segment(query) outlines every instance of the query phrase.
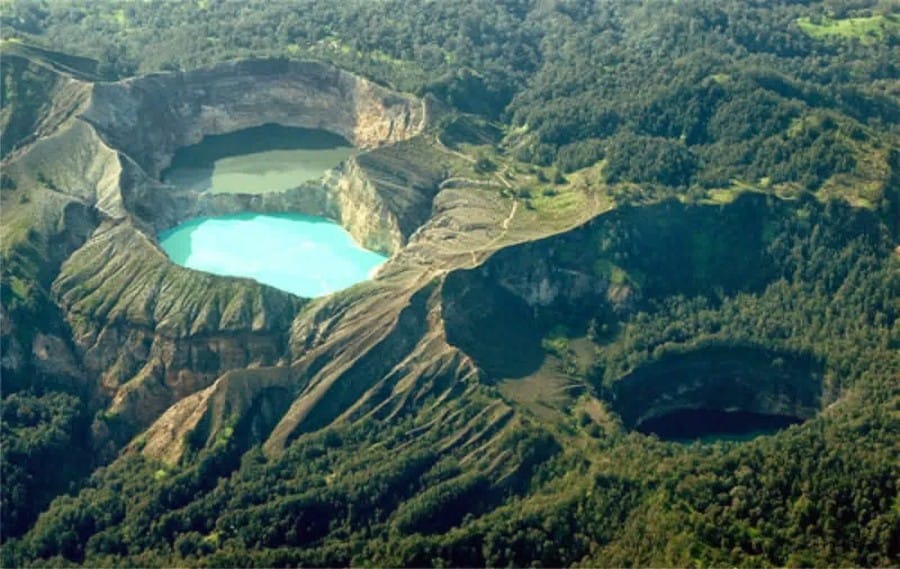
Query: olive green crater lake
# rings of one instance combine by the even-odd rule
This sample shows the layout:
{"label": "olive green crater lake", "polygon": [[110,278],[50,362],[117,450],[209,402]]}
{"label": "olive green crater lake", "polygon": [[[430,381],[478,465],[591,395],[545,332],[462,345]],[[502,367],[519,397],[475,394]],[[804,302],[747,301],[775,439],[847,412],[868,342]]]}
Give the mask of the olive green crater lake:
{"label": "olive green crater lake", "polygon": [[215,193],[231,193],[258,194],[288,190],[310,181],[321,179],[325,173],[353,155],[355,149],[343,138],[330,132],[268,124],[223,135],[206,136],[200,143],[181,148],[176,152],[169,167],[163,174],[163,181],[177,187]]}
{"label": "olive green crater lake", "polygon": [[[245,277],[308,298],[326,295],[370,278],[387,257],[360,247],[341,226],[327,219],[299,214],[269,214],[243,213],[218,217],[193,219],[159,234],[160,245],[172,261],[182,266],[219,275]],[[199,144],[179,149],[162,178],[173,186],[217,193],[238,193],[255,194],[287,190],[317,179],[351,155],[354,150],[343,138],[325,131],[266,125],[223,135],[205,137]]]}

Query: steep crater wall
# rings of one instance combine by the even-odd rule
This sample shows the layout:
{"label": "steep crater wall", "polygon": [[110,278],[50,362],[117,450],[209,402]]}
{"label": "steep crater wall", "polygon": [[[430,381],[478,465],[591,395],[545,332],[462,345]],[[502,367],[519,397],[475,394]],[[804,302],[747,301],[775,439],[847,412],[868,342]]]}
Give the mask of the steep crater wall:
{"label": "steep crater wall", "polygon": [[[154,233],[191,216],[244,210],[293,211],[325,215],[341,222],[366,246],[385,252],[396,251],[415,228],[427,218],[441,171],[428,166],[415,171],[407,161],[396,168],[397,145],[419,136],[426,123],[426,104],[410,96],[399,94],[324,64],[270,60],[247,60],[181,73],[163,73],[111,83],[85,83],[86,97],[65,122],[3,163],[23,197],[15,196],[26,246],[40,236],[58,240],[59,226],[76,207],[91,213],[58,255],[40,260],[49,302],[57,306],[72,348],[29,366],[26,353],[47,354],[48,330],[39,330],[19,343],[20,359],[4,358],[4,370],[25,370],[39,365],[56,374],[56,367],[84,379],[94,409],[106,409],[94,426],[98,445],[111,444],[111,452],[175,402],[206,387],[227,371],[246,367],[282,365],[286,353],[290,324],[305,301],[249,280],[204,275],[172,265],[157,245]],[[355,159],[320,183],[256,200],[251,195],[204,199],[196,192],[180,191],[159,181],[177,148],[198,142],[206,135],[230,132],[267,123],[326,130],[339,134],[364,151],[365,159]],[[4,339],[23,324],[4,317]]]}
{"label": "steep crater wall", "polygon": [[93,125],[111,145],[129,155],[152,177],[157,178],[170,161],[177,148],[197,143],[206,135],[226,133],[270,123],[329,131],[341,135],[359,148],[368,149],[407,139],[420,132],[424,125],[426,111],[422,102],[410,96],[398,94],[364,79],[325,64],[274,59],[236,61],[193,71],[150,75],[114,83],[101,83],[94,86],[91,104],[81,117]]}
{"label": "steep crater wall", "polygon": [[[420,135],[427,122],[426,102],[408,95],[396,93],[357,76],[321,63],[269,59],[232,62],[194,71],[150,75],[114,83],[94,85],[90,105],[81,115],[109,145],[129,157],[146,176],[137,183],[121,189],[127,210],[152,232],[168,228],[191,217],[240,211],[308,213],[338,220],[364,246],[385,253],[395,253],[426,218],[442,175],[425,164],[396,163],[394,145]],[[302,184],[293,189],[262,196],[209,194],[196,191],[177,191],[160,182],[160,175],[171,162],[176,150],[202,141],[205,136],[226,134],[268,124],[322,130],[340,135],[363,152],[327,174],[322,181]],[[400,183],[383,177],[384,165]]]}
{"label": "steep crater wall", "polygon": [[626,428],[640,430],[657,418],[687,410],[697,410],[752,413],[762,415],[789,417],[801,420],[812,418],[821,408],[824,400],[822,365],[809,355],[775,351],[751,346],[710,345],[683,353],[677,352],[662,357],[615,381],[608,391],[609,404],[620,416]]}
{"label": "steep crater wall", "polygon": [[701,295],[757,290],[776,277],[773,261],[766,251],[766,229],[771,220],[790,211],[790,206],[755,195],[744,195],[728,205],[687,205],[672,201],[640,207],[618,209],[565,233],[503,249],[478,268],[451,272],[444,290],[444,312],[449,342],[470,354],[483,369],[495,377],[519,377],[535,369],[538,359],[523,355],[540,350],[540,338],[561,323],[574,330],[586,330],[590,318],[614,323],[645,306],[648,301],[674,294]]}

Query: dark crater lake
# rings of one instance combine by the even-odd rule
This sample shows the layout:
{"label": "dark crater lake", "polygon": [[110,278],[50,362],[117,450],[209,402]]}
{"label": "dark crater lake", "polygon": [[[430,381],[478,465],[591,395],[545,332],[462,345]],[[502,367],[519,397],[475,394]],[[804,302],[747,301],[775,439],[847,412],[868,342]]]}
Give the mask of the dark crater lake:
{"label": "dark crater lake", "polygon": [[772,433],[804,421],[798,418],[784,415],[763,414],[745,411],[727,411],[712,409],[683,409],[675,412],[651,418],[636,426],[635,430],[645,434],[653,434],[664,440],[676,441],[747,440],[760,435]]}

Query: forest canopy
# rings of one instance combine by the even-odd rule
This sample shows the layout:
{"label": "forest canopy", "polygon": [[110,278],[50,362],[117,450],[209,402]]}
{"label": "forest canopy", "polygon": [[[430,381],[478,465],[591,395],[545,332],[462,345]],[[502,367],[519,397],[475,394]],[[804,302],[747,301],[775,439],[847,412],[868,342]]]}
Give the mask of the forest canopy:
{"label": "forest canopy", "polygon": [[[898,111],[897,64],[900,59],[900,14],[892,3],[883,1],[753,2],[638,0],[475,1],[274,1],[258,4],[229,0],[185,2],[65,1],[13,0],[1,18],[7,34],[99,61],[98,71],[111,79],[151,71],[187,69],[237,57],[276,56],[325,59],[404,91],[433,95],[460,110],[500,120],[514,128],[507,142],[517,158],[569,172],[607,158],[609,179],[678,187],[725,188],[741,184],[820,190],[832,179],[865,187],[852,198],[885,208],[887,196],[871,163],[885,164],[887,149],[896,144]],[[644,147],[647,155],[636,158],[622,148]]]}

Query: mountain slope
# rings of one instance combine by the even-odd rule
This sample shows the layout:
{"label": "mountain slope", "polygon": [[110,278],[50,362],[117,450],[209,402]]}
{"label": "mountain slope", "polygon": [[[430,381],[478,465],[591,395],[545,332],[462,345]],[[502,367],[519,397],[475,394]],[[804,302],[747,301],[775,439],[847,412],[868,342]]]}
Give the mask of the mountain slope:
{"label": "mountain slope", "polygon": [[[17,35],[55,50],[4,43],[2,311],[3,376],[3,563],[160,566],[841,565],[886,566],[898,563],[897,456],[900,361],[900,168],[895,10],[883,2],[790,2],[390,2],[327,2],[272,2],[251,9],[238,3],[15,3],[3,20]],[[373,280],[321,299],[301,299],[251,281],[197,273],[171,264],[158,248],[156,233],[188,218],[243,210],[309,213],[338,220],[361,243],[392,255]],[[159,177],[177,149],[211,135],[272,123],[327,129],[357,144],[361,153],[318,181],[266,197],[205,195],[168,186]],[[794,425],[748,440],[677,441],[652,427],[670,415],[697,411],[772,415]],[[62,51],[98,57],[98,67]]]}

